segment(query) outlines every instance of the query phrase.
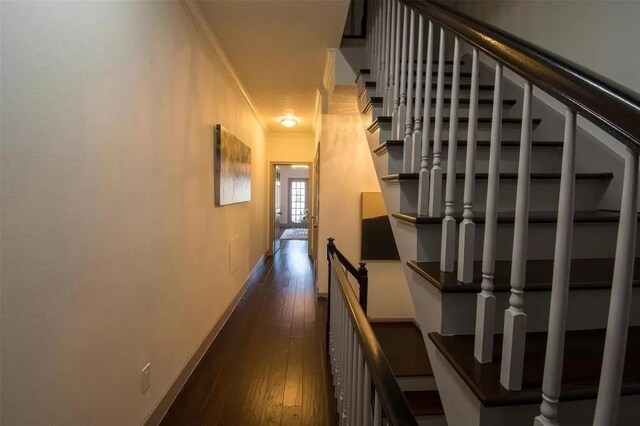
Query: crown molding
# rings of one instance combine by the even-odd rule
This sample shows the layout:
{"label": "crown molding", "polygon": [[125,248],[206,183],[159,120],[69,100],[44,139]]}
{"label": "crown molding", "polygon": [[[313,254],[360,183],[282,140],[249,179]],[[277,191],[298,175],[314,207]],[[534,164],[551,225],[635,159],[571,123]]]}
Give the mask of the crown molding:
{"label": "crown molding", "polygon": [[182,7],[194,26],[205,42],[211,51],[222,64],[231,79],[251,109],[262,128],[265,133],[269,132],[252,99],[246,90],[225,53],[207,21],[203,12],[195,0],[177,0]]}

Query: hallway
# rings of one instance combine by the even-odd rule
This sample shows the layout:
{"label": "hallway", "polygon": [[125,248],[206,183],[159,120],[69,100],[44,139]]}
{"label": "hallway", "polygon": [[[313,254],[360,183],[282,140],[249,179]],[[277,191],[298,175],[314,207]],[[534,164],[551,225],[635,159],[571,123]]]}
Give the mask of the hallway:
{"label": "hallway", "polygon": [[324,328],[326,313],[326,300],[322,299],[317,304],[313,284],[313,266],[307,254],[307,242],[298,240],[284,241],[275,256],[264,261],[254,272],[247,289],[235,310],[191,376],[162,422],[163,425],[325,425],[334,424],[335,402],[331,394],[331,380],[324,353]]}

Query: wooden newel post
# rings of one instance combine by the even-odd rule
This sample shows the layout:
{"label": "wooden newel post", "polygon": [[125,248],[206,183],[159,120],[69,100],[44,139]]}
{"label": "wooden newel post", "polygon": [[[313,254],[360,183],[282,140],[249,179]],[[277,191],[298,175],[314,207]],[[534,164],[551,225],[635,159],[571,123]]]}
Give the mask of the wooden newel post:
{"label": "wooden newel post", "polygon": [[366,262],[360,262],[358,271],[359,275],[358,279],[359,285],[359,298],[360,304],[365,314],[367,313],[368,291],[368,271],[366,267]]}
{"label": "wooden newel post", "polygon": [[325,340],[326,348],[328,351],[329,347],[330,323],[331,313],[331,267],[331,256],[335,251],[335,246],[334,241],[336,240],[332,237],[327,238],[327,260],[328,264],[327,277],[328,282],[327,293],[327,316],[326,321]]}

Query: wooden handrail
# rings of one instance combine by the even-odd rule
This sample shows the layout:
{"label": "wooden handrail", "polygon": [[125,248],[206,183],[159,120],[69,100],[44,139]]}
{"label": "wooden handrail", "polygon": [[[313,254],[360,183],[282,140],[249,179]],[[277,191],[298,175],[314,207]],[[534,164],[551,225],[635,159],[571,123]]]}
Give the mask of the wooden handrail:
{"label": "wooden handrail", "polygon": [[358,281],[359,287],[359,302],[365,314],[367,313],[368,299],[368,272],[366,268],[366,263],[361,261],[358,268],[355,267],[342,252],[338,249],[334,243],[335,239],[329,237],[327,247],[327,254],[334,253],[340,262],[354,278]]}
{"label": "wooden handrail", "polygon": [[338,266],[341,262],[337,258],[337,254],[330,250],[327,255],[329,263],[337,278],[337,284],[340,289],[363,354],[370,372],[371,377],[380,399],[387,421],[392,425],[412,426],[417,424],[409,405],[397,381],[389,363],[370,325],[366,315],[352,291],[345,273],[342,268]]}
{"label": "wooden handrail", "polygon": [[428,0],[399,0],[445,28],[535,85],[591,121],[626,145],[636,153],[640,153],[640,94],[622,86],[607,78],[507,32],[438,3]]}

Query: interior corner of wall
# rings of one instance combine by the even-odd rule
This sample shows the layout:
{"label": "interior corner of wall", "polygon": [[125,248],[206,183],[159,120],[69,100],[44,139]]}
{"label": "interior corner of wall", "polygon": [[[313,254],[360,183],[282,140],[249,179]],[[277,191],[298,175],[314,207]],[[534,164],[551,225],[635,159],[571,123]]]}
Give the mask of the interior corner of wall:
{"label": "interior corner of wall", "polygon": [[346,59],[341,51],[337,50],[335,57],[335,71],[334,84],[339,85],[348,85],[355,84],[356,74]]}
{"label": "interior corner of wall", "polygon": [[337,49],[331,48],[327,49],[327,53],[325,63],[325,67],[323,79],[323,84],[324,94],[327,96],[331,96],[335,85],[335,69],[336,55]]}

